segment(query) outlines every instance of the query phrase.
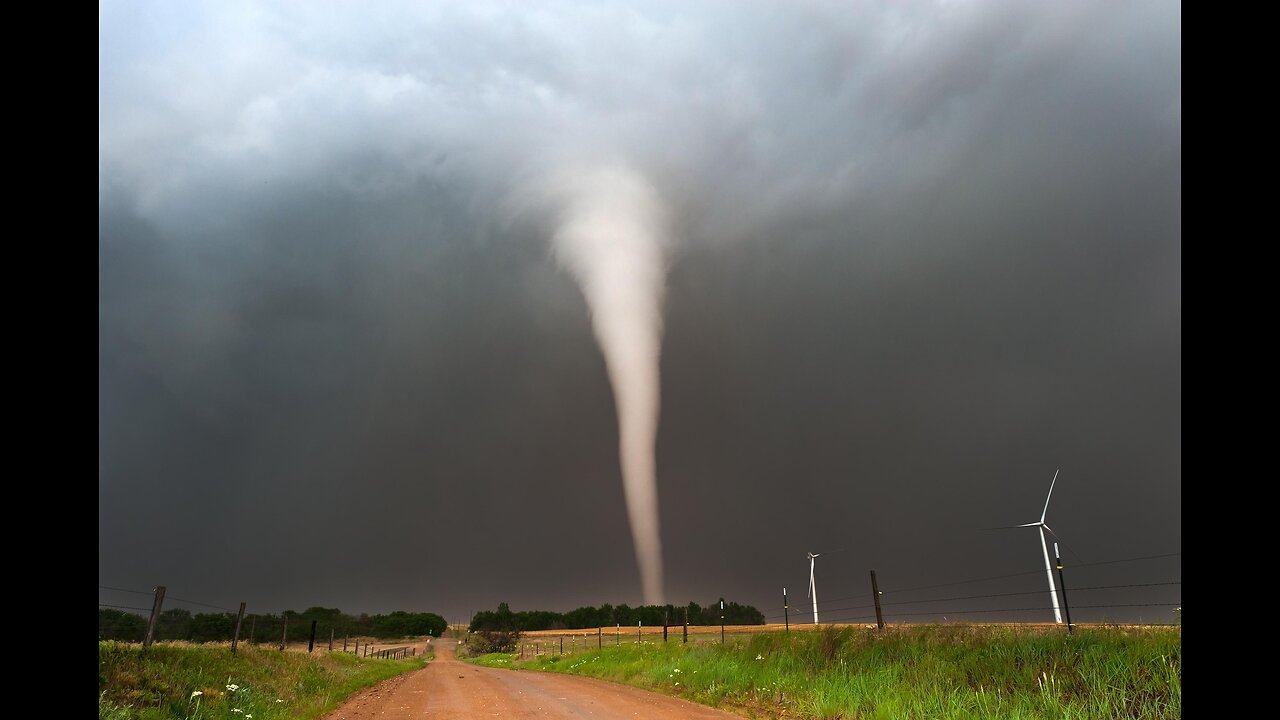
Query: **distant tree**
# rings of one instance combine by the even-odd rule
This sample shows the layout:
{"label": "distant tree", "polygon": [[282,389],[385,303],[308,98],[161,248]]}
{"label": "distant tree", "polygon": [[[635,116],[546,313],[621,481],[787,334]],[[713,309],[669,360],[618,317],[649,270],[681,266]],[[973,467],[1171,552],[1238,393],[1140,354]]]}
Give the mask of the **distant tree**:
{"label": "distant tree", "polygon": [[521,634],[516,631],[499,631],[481,630],[470,634],[467,641],[468,651],[474,655],[505,652],[513,652],[516,648]]}
{"label": "distant tree", "polygon": [[710,624],[707,619],[703,610],[698,603],[691,601],[685,608],[688,614],[688,622],[692,625],[705,625]]}
{"label": "distant tree", "polygon": [[190,623],[190,633],[187,639],[196,642],[218,642],[231,640],[234,629],[235,615],[227,613],[200,613],[193,616]]}
{"label": "distant tree", "polygon": [[189,640],[191,631],[192,615],[190,611],[182,608],[175,608],[161,612],[157,619],[156,638],[170,640]]}
{"label": "distant tree", "polygon": [[750,625],[765,624],[765,618],[762,612],[754,607],[740,604],[735,602],[726,602],[724,612],[726,624],[735,625]]}
{"label": "distant tree", "polygon": [[147,619],[137,614],[110,608],[99,608],[99,640],[115,640],[127,642],[140,642],[144,639]]}
{"label": "distant tree", "polygon": [[613,617],[615,625],[633,625],[635,622],[634,611],[626,603],[617,605],[614,609]]}
{"label": "distant tree", "polygon": [[429,635],[439,637],[447,627],[447,622],[439,615],[432,613],[410,613],[402,611],[397,611],[386,615],[377,615],[373,617],[372,634],[380,638],[392,638]]}
{"label": "distant tree", "polygon": [[[638,621],[647,626],[659,626],[666,622],[675,625],[682,624],[686,610],[691,625],[714,625],[720,622],[719,601],[704,609],[694,601],[681,608],[670,605],[649,605],[633,608],[625,604],[614,606],[607,604],[597,607],[584,606],[565,613],[549,611],[528,611],[512,612],[506,603],[501,603],[496,611],[479,611],[473,617],[469,627],[471,631],[581,629],[619,625],[634,626]],[[734,625],[764,624],[764,616],[754,607],[731,602],[725,602],[725,623]]]}

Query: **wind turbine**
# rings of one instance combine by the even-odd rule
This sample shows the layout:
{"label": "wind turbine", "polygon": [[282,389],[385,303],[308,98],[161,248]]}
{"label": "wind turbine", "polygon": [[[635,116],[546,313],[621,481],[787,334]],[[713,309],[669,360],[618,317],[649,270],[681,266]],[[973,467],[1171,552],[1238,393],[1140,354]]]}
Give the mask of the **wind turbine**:
{"label": "wind turbine", "polygon": [[1045,561],[1046,573],[1051,601],[1056,623],[1060,624],[1063,622],[1053,576],[1053,569],[1047,548],[1046,532],[1058,539],[1058,537],[1046,523],[1047,510],[1058,474],[1060,469],[1055,471],[1042,513],[1040,521],[1013,526],[1014,528],[1029,527],[1034,527],[1038,529]]}
{"label": "wind turbine", "polygon": [[815,567],[815,559],[821,555],[821,553],[816,554],[808,551],[807,555],[810,560],[810,579],[808,591],[808,596],[812,598],[813,617],[813,621],[816,626],[819,623],[818,616],[815,579],[814,571]]}

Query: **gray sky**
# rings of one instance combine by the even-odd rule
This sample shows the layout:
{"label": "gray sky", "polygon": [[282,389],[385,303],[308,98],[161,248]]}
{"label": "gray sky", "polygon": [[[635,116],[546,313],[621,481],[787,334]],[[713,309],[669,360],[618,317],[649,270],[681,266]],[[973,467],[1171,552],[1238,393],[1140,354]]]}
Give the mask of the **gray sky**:
{"label": "gray sky", "polygon": [[[674,230],[668,258],[657,469],[668,601],[732,599],[778,613],[783,585],[800,605],[809,574],[805,551],[842,550],[819,559],[819,598],[865,596],[870,568],[886,590],[1029,572],[1009,579],[936,590],[939,596],[1042,589],[1043,563],[1034,532],[981,529],[1036,520],[1055,469],[1062,468],[1048,521],[1086,563],[1181,552],[1181,7],[1177,2],[976,2],[436,3],[103,3],[99,30],[99,586],[146,589],[164,583],[179,598],[264,612],[320,605],[351,611],[430,610],[456,619],[506,600],[516,610],[641,601],[621,482],[613,398],[582,293],[552,252],[544,209],[530,201],[549,172],[574,163],[624,161],[645,175],[668,206]],[[1180,557],[1069,569],[1078,586],[1181,581]],[[1081,592],[1072,604],[1180,603],[1180,585]],[[1093,617],[1169,619],[1168,607],[1095,608]],[[1035,595],[969,608],[1041,606]]]}

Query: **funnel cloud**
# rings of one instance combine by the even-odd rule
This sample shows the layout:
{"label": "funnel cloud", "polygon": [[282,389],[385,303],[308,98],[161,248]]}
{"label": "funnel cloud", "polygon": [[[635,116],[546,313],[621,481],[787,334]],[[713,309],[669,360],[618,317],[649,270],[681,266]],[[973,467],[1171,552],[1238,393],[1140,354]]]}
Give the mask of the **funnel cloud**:
{"label": "funnel cloud", "polygon": [[664,604],[655,450],[659,413],[659,358],[661,342],[666,224],[662,203],[653,187],[626,165],[617,165],[567,173],[557,183],[566,195],[554,241],[557,257],[576,279],[591,310],[592,326],[604,356],[616,404],[622,474],[630,524],[646,604]]}
{"label": "funnel cloud", "polygon": [[[174,598],[262,613],[319,606],[351,612],[435,611],[456,622],[505,601],[516,611],[645,602],[742,601],[781,621],[780,588],[808,583],[807,550],[848,547],[824,572],[824,598],[864,595],[870,568],[886,591],[995,576],[1045,602],[1041,549],[979,532],[1044,506],[1044,479],[1061,466],[1053,529],[1089,562],[1155,555],[1167,560],[1082,568],[1068,586],[1134,586],[1099,592],[1090,620],[1133,621],[1181,602],[1179,581],[1181,504],[1181,4],[1170,0],[727,1],[501,0],[353,3],[104,0],[99,6],[99,585],[136,591],[164,584]],[[140,596],[101,589],[100,603],[135,607]],[[1045,607],[990,619],[1051,619]]]}

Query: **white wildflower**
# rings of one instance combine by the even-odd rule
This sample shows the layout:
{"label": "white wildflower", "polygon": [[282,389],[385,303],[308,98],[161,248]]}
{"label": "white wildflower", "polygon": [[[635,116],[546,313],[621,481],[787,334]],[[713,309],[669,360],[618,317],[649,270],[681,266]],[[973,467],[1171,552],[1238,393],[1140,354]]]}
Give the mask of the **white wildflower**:
{"label": "white wildflower", "polygon": [[237,708],[233,708],[231,712],[241,714],[244,712],[242,710]]}
{"label": "white wildflower", "polygon": [[765,657],[761,654],[758,654],[755,659],[756,660],[763,660],[764,658]]}
{"label": "white wildflower", "polygon": [[194,690],[191,694],[190,699],[193,699],[202,695],[204,693],[200,690]]}
{"label": "white wildflower", "polygon": [[230,692],[234,692],[236,691],[241,687],[237,684],[227,684],[225,688]]}

